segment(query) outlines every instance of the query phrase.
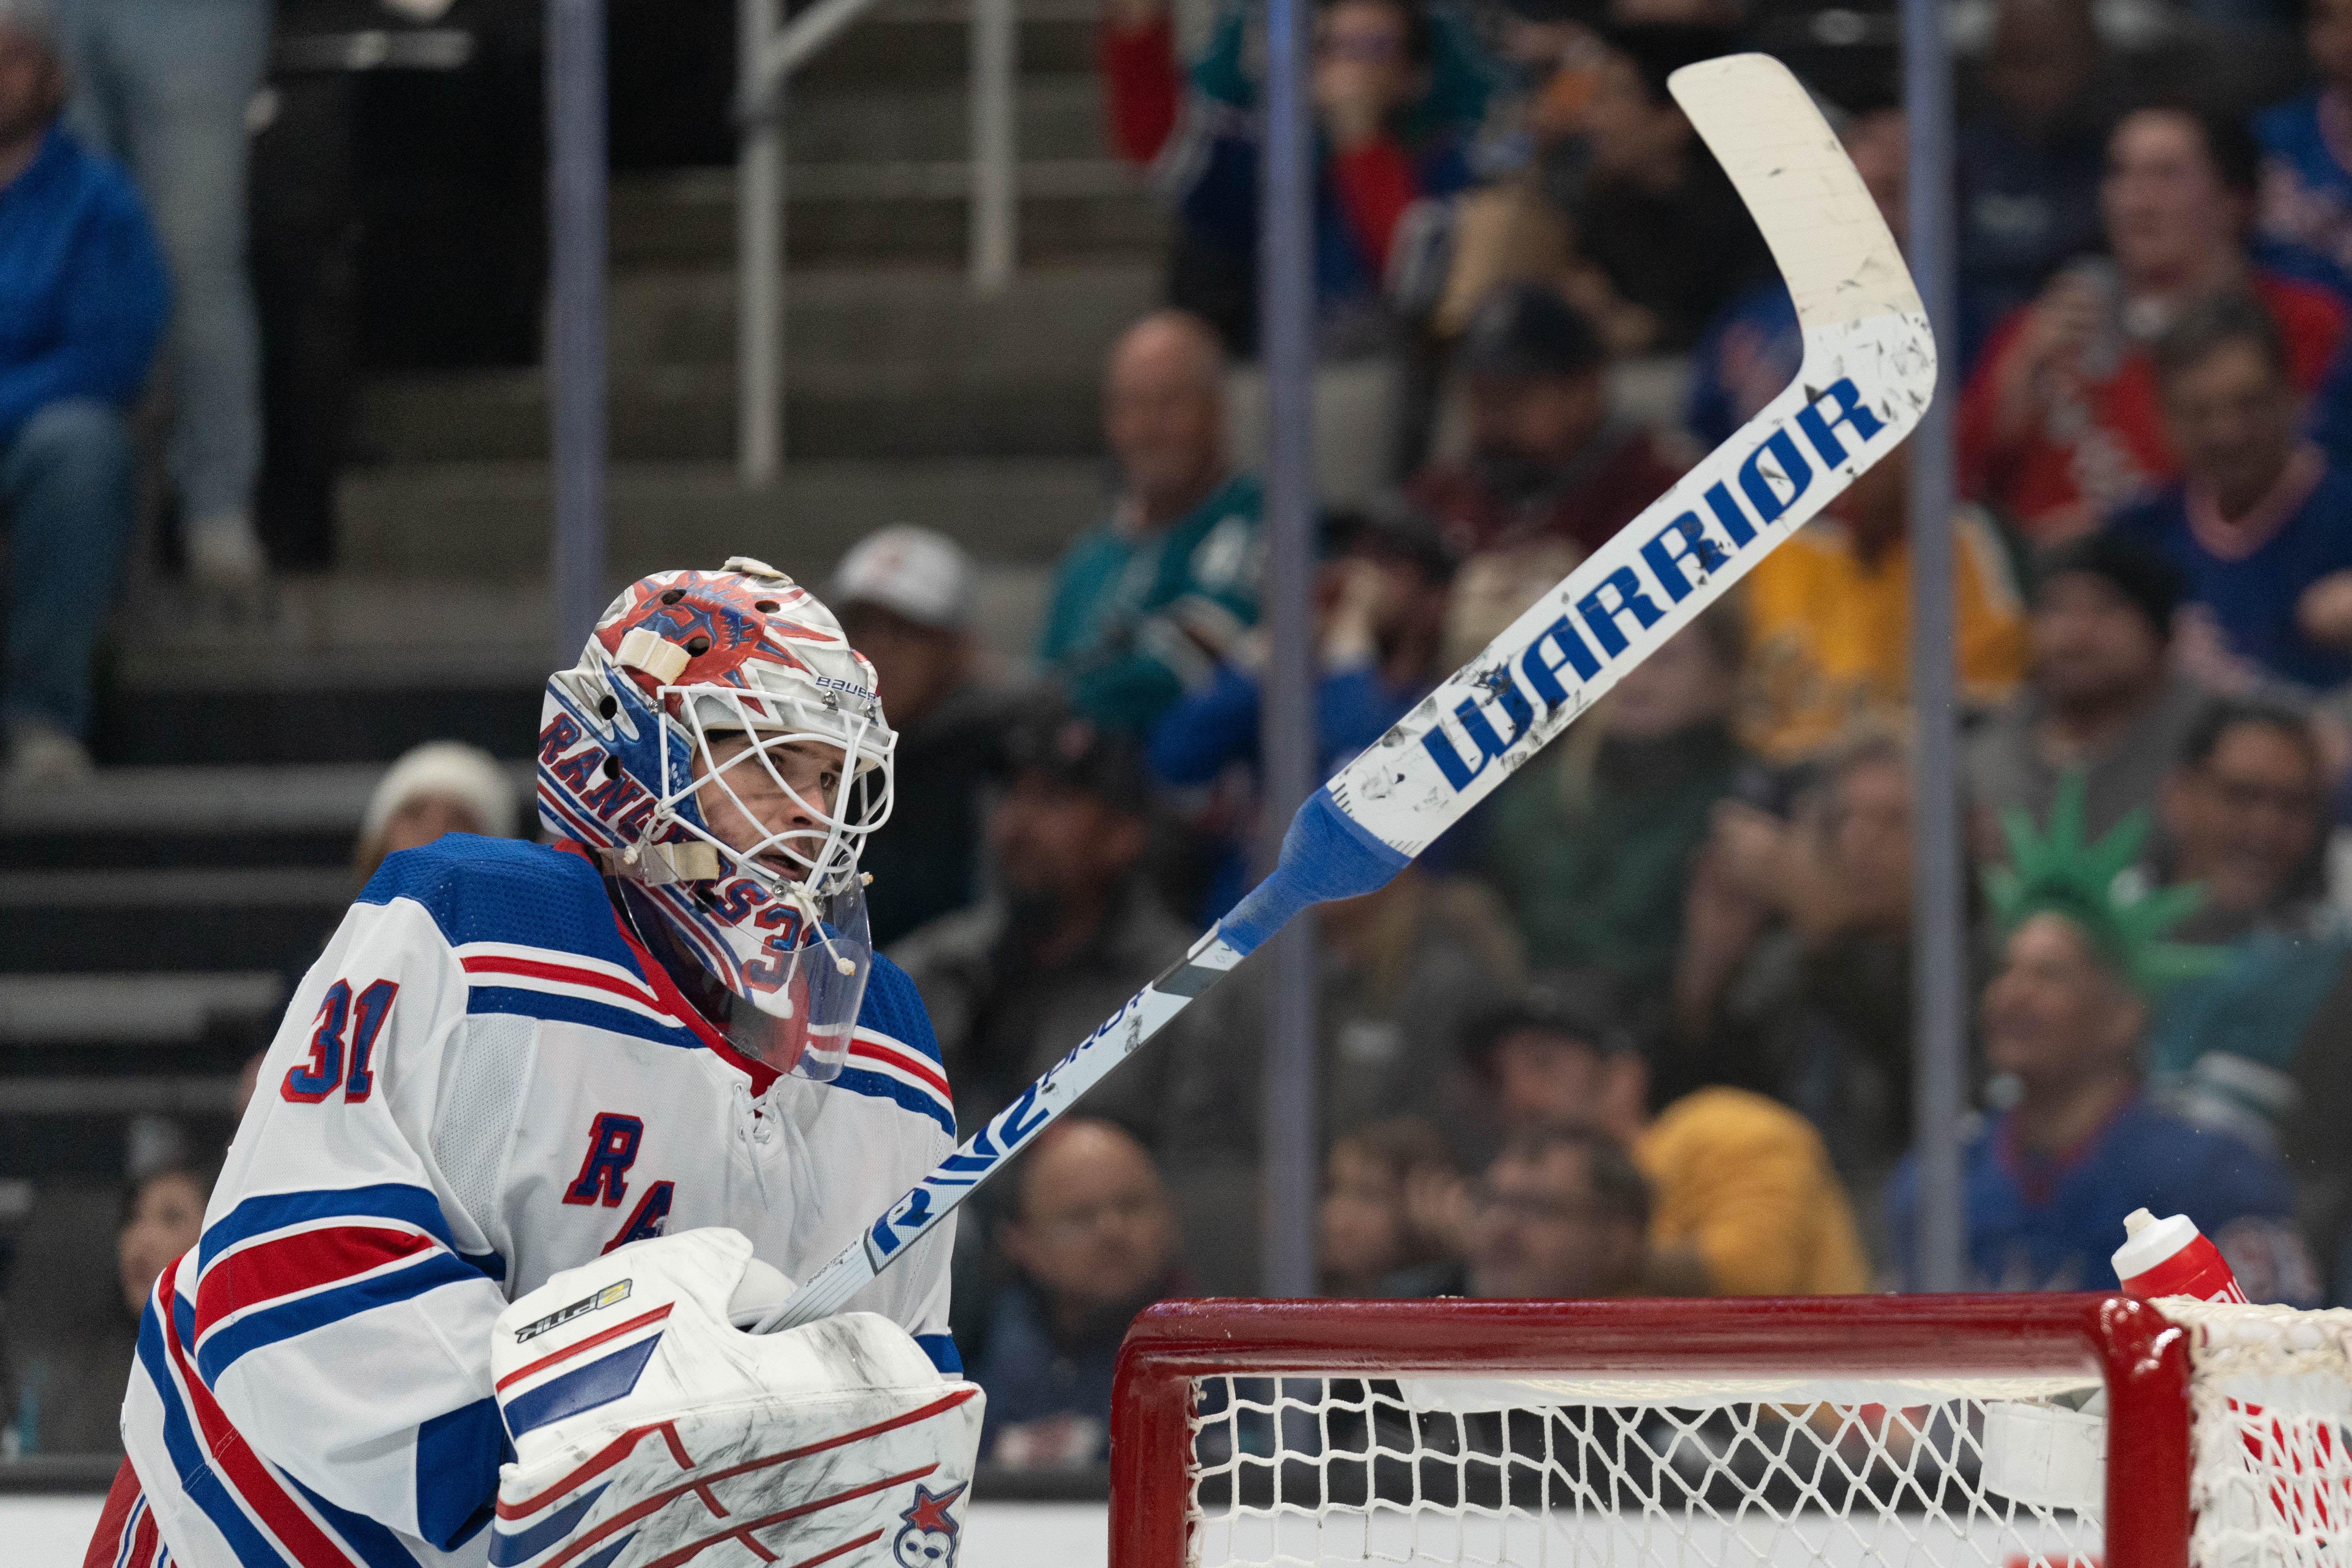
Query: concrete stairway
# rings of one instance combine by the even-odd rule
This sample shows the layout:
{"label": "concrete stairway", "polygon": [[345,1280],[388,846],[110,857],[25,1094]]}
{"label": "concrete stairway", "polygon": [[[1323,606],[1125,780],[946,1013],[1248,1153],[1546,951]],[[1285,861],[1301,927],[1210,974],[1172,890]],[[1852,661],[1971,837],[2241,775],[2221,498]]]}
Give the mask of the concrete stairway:
{"label": "concrete stairway", "polygon": [[[1025,5],[1020,40],[1021,272],[1003,295],[976,297],[964,281],[967,26],[961,4],[887,0],[796,78],[787,116],[787,480],[774,493],[745,494],[735,486],[734,191],[731,170],[687,170],[616,179],[612,204],[613,566],[617,576],[670,562],[754,550],[793,570],[814,574],[866,529],[901,519],[940,526],[997,561],[1044,563],[1090,517],[1100,497],[1097,375],[1109,340],[1155,298],[1165,222],[1136,174],[1104,155],[1092,56],[1092,6],[1056,0]],[[539,371],[389,375],[363,390],[359,446],[373,462],[346,480],[343,557],[352,571],[403,576],[536,576],[545,551],[546,385]]]}
{"label": "concrete stairway", "polygon": [[[517,760],[529,756],[544,676],[556,658],[544,590],[549,503],[543,378],[537,371],[385,375],[362,389],[359,462],[343,479],[342,563],[332,575],[278,583],[260,611],[225,624],[169,583],[135,588],[105,660],[95,781],[50,798],[0,802],[0,1182],[119,1174],[136,1115],[168,1114],[205,1140],[226,1136],[236,1068],[274,1028],[285,998],[349,900],[348,858],[362,808],[383,764],[420,740],[454,736]],[[733,182],[727,169],[625,175],[613,190],[611,578],[751,552],[818,583],[856,537],[893,520],[929,522],[961,538],[982,562],[975,605],[985,641],[1015,658],[1031,639],[1048,564],[1101,504],[1097,380],[1104,350],[1156,294],[1163,221],[1138,177],[1102,154],[1087,5],[1029,0],[1021,28],[1022,270],[1001,296],[976,298],[963,279],[966,21],[961,1],[887,0],[796,81],[789,115],[788,472],[772,490],[747,494],[734,479]]]}

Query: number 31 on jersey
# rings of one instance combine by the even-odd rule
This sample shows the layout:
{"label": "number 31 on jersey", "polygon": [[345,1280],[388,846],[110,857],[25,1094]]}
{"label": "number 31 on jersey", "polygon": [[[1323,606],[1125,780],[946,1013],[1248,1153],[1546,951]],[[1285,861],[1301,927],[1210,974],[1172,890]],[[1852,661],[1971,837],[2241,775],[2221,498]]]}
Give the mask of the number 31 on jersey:
{"label": "number 31 on jersey", "polygon": [[[311,1037],[308,1060],[289,1068],[281,1085],[281,1098],[291,1102],[320,1103],[341,1087],[347,1103],[362,1103],[368,1099],[373,1089],[372,1057],[374,1045],[398,991],[397,983],[378,979],[360,992],[354,1004],[351,982],[339,980],[326,992]],[[344,1072],[346,1027],[350,1031],[348,1075]]]}

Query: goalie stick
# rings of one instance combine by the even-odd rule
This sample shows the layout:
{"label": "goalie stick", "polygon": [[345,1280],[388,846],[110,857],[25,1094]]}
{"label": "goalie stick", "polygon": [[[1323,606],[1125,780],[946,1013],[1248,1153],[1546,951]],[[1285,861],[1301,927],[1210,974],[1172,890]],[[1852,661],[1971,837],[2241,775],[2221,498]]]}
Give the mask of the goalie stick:
{"label": "goalie stick", "polygon": [[761,1331],[798,1326],[835,1313],[1055,1119],[1307,904],[1375,891],[1596,700],[1909,433],[1934,395],[1937,356],[1928,321],[1892,236],[1836,138],[1795,77],[1770,57],[1749,54],[1701,62],[1675,72],[1668,87],[1727,174],[1770,247],[1802,328],[1803,359],[1794,382],[1300,806],[1286,834],[1277,867],[1186,954],[1069,1052],[756,1327]]}

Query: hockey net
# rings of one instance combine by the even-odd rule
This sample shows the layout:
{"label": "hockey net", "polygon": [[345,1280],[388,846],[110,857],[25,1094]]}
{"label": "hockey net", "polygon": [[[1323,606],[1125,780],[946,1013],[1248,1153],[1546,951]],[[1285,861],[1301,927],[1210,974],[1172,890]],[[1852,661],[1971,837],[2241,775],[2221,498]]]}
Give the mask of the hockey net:
{"label": "hockey net", "polygon": [[2106,1298],[2006,1296],[1695,1302],[1178,1302],[1140,1318],[1123,1353],[1114,1411],[1113,1561],[1117,1568],[1280,1568],[1323,1563],[1503,1564],[1955,1564],[2352,1568],[2352,1471],[2344,1440],[2352,1413],[2352,1315]]}

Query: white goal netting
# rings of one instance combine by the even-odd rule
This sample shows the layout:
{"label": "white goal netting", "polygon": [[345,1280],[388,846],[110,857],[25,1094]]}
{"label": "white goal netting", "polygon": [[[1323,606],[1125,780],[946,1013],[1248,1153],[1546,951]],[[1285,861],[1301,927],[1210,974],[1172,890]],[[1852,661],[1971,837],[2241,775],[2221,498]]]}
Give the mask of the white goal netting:
{"label": "white goal netting", "polygon": [[2191,1563],[2207,1568],[2352,1568],[2352,1459],[2345,1444],[2352,1430],[2352,1310],[2297,1311],[2270,1307],[2166,1300],[2165,1315],[2189,1330],[2191,1442]]}
{"label": "white goal netting", "polygon": [[1609,1381],[1211,1377],[1196,1383],[1193,1539],[1202,1568],[1250,1568],[1352,1563],[1483,1565],[1673,1563],[1714,1568],[1749,1564],[2096,1564],[2102,1542],[2099,1488],[2044,1462],[2025,1499],[1994,1490],[1985,1478],[1989,1410],[1997,1446],[2009,1403],[2095,1431],[2099,1421],[2069,1409],[2096,1390],[2094,1375],[1967,1386],[1922,1382],[1843,1384],[1816,1379],[1681,1385]]}
{"label": "white goal netting", "polygon": [[[1291,1568],[1343,1563],[1522,1565],[1986,1565],[1990,1568],[2100,1568],[2109,1418],[2097,1369],[2022,1377],[1953,1375],[1845,1378],[1819,1368],[1754,1378],[1206,1376],[1192,1381],[1190,1557],[1202,1568]],[[2168,1314],[2190,1331],[2193,1563],[2200,1568],[2352,1568],[2352,1315],[2164,1302]]]}

